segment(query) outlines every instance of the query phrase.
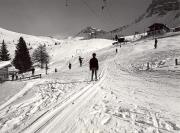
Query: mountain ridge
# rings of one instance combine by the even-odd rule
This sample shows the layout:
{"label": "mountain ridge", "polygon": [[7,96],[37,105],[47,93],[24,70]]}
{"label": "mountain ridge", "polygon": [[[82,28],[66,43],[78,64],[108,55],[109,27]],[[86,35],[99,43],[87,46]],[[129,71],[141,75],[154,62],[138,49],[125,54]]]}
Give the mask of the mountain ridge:
{"label": "mountain ridge", "polygon": [[107,33],[106,31],[100,29],[94,28],[92,26],[88,26],[82,30],[77,34],[76,33],[75,37],[79,36],[77,37],[83,37],[83,39],[87,39],[96,38],[97,36],[100,37],[98,36],[103,35]]}
{"label": "mountain ridge", "polygon": [[143,14],[141,15],[131,23],[121,27],[115,29],[109,32],[108,34],[111,34],[116,35],[114,34],[123,35],[128,35],[133,34],[136,32],[137,32],[141,33],[146,31],[148,27],[154,23],[161,23],[165,24],[170,28],[177,27],[175,26],[180,26],[180,0],[152,0],[151,4],[149,6]]}

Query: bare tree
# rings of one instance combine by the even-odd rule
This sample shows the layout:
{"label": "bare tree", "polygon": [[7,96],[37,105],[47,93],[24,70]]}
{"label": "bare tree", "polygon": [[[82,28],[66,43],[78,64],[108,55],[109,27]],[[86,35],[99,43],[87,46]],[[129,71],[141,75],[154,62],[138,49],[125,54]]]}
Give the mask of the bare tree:
{"label": "bare tree", "polygon": [[49,63],[50,58],[48,52],[46,50],[46,46],[44,45],[39,45],[39,47],[34,50],[32,57],[34,63],[40,63],[41,68],[45,67],[43,66]]}

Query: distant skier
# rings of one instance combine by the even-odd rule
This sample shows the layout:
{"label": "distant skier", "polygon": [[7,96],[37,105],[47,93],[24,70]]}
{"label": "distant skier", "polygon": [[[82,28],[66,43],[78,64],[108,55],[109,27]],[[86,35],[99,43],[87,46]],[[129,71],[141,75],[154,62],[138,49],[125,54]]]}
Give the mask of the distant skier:
{"label": "distant skier", "polygon": [[118,37],[119,36],[115,35],[115,40],[118,41]]}
{"label": "distant skier", "polygon": [[15,74],[16,77],[16,80],[18,80],[18,74],[16,72],[16,76]]}
{"label": "distant skier", "polygon": [[34,76],[35,70],[34,66],[32,69],[32,76]]}
{"label": "distant skier", "polygon": [[118,53],[118,49],[116,47],[116,55]]}
{"label": "distant skier", "polygon": [[97,71],[99,68],[99,66],[98,61],[96,57],[96,53],[94,53],[92,54],[93,58],[90,59],[89,65],[90,69],[92,72],[91,81],[93,81],[93,77],[95,73],[95,80],[97,80]]}
{"label": "distant skier", "polygon": [[82,67],[82,61],[83,59],[80,55],[79,58],[80,67]]}
{"label": "distant skier", "polygon": [[14,81],[14,74],[12,74],[12,81]]}
{"label": "distant skier", "polygon": [[72,65],[71,64],[69,61],[69,65],[68,66],[70,71]]}
{"label": "distant skier", "polygon": [[154,49],[158,48],[157,47],[157,45],[158,41],[156,37],[155,40]]}

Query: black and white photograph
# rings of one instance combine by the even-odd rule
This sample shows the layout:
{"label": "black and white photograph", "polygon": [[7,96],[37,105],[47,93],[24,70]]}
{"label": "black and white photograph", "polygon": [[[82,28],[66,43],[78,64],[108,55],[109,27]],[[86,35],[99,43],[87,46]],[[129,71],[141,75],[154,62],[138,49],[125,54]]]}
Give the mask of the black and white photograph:
{"label": "black and white photograph", "polygon": [[0,0],[0,133],[180,133],[180,0]]}

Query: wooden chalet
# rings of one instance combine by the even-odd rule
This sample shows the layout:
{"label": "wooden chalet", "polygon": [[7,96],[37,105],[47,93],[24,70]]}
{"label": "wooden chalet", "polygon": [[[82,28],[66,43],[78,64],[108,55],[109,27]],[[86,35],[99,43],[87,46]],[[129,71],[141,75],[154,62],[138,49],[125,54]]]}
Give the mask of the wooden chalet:
{"label": "wooden chalet", "polygon": [[147,30],[147,35],[150,36],[162,34],[169,32],[170,32],[170,27],[169,29],[166,25],[159,23],[155,23],[147,28],[149,28],[148,32]]}

